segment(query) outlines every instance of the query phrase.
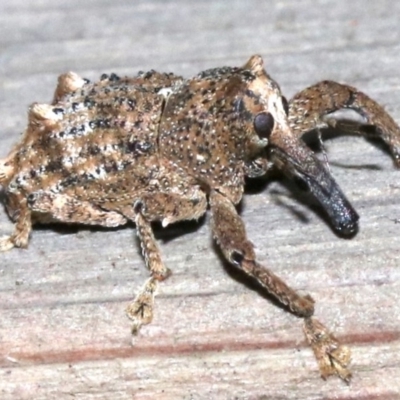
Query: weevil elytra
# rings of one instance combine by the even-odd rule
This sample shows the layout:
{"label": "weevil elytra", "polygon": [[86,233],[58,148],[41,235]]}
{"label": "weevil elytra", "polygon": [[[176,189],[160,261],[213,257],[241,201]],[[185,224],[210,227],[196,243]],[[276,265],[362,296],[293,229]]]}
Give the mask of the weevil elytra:
{"label": "weevil elytra", "polygon": [[61,75],[51,104],[34,104],[30,107],[28,126],[21,140],[0,163],[0,182],[4,190],[6,211],[15,223],[14,233],[0,239],[0,250],[5,251],[15,247],[27,247],[33,224],[55,222],[115,227],[134,221],[145,261],[151,275],[126,312],[134,322],[133,332],[152,320],[154,297],[158,282],[168,277],[170,271],[163,263],[152,231],[151,222],[160,221],[163,226],[182,220],[197,219],[210,207],[213,236],[228,261],[255,279],[293,314],[303,318],[306,337],[314,351],[323,377],[335,374],[349,382],[351,374],[347,367],[351,353],[317,320],[313,318],[314,300],[309,296],[300,296],[269,270],[257,262],[253,246],[247,237],[244,225],[235,208],[243,196],[245,177],[263,176],[274,166],[293,178],[316,197],[329,217],[334,229],[345,236],[357,231],[358,216],[325,166],[301,140],[305,132],[323,127],[349,128],[345,123],[332,117],[335,111],[344,108],[354,108],[366,120],[356,128],[359,133],[374,133],[387,143],[396,161],[400,165],[400,130],[391,117],[375,102],[354,88],[329,81],[322,82],[302,91],[287,102],[278,85],[264,70],[262,57],[255,55],[241,68],[224,67],[207,70],[190,79],[151,71],[132,78],[121,78],[114,74],[102,76],[98,82],[90,82],[73,73]]}

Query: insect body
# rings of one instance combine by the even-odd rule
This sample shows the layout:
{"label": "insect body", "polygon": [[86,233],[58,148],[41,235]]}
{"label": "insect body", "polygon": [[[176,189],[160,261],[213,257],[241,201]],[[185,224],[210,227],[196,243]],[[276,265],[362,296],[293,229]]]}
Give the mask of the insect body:
{"label": "insect body", "polygon": [[33,223],[57,222],[115,227],[133,221],[140,239],[144,258],[151,276],[128,309],[128,315],[134,322],[134,332],[152,319],[154,296],[158,283],[169,275],[169,269],[163,264],[151,227],[151,221],[160,221],[163,226],[182,220],[197,219],[210,207],[213,235],[228,261],[255,279],[293,313],[305,319],[304,330],[319,362],[322,376],[337,374],[347,382],[351,377],[348,369],[349,351],[337,341],[319,321],[313,319],[314,301],[310,296],[300,296],[270,271],[257,262],[253,247],[247,237],[244,225],[235,208],[242,198],[245,178],[263,175],[273,166],[280,168],[314,195],[328,214],[334,228],[344,235],[356,232],[358,216],[326,168],[301,140],[302,134],[312,129],[340,123],[325,116],[341,108],[354,108],[362,112],[366,120],[364,127],[374,125],[399,161],[399,128],[380,106],[355,89],[331,82],[324,82],[299,93],[288,104],[276,83],[265,73],[261,56],[254,56],[241,68],[222,67],[205,71],[190,79],[155,72],[139,73],[135,78],[120,78],[114,74],[102,76],[99,82],[92,83],[72,73],[60,76],[52,105],[35,104],[30,107],[28,127],[21,141],[0,164],[0,182],[5,192],[7,212],[15,223],[14,233],[0,240],[0,251],[27,246]]}

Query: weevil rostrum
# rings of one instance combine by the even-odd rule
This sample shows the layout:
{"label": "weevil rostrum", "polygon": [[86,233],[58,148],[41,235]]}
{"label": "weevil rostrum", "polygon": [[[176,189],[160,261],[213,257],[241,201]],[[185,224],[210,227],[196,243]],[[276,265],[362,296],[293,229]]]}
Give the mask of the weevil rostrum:
{"label": "weevil rostrum", "polygon": [[266,174],[273,167],[279,168],[315,196],[327,214],[334,229],[343,235],[350,235],[357,231],[358,216],[325,166],[302,141],[303,133],[328,126],[346,130],[349,125],[333,116],[337,110],[349,108],[358,111],[365,121],[357,126],[357,133],[373,133],[387,143],[396,163],[400,166],[400,129],[382,107],[355,88],[329,81],[323,81],[300,92],[287,102],[278,85],[265,71],[262,58],[255,54],[242,68],[225,67],[206,70],[188,80],[176,75],[150,71],[131,78],[104,74],[98,82],[91,82],[73,73],[61,75],[51,104],[33,104],[29,110],[28,126],[22,138],[5,159],[0,160],[0,183],[3,188],[7,213],[15,223],[13,234],[0,238],[0,250],[5,251],[15,247],[27,247],[32,227],[35,223],[55,222],[115,227],[134,221],[150,277],[127,310],[127,314],[133,321],[133,333],[152,320],[155,294],[159,282],[167,278],[171,271],[164,265],[150,223],[159,220],[164,227],[177,221],[197,219],[210,210],[213,236],[229,263],[251,276],[293,314],[304,319],[304,330],[307,340],[314,352],[323,378],[336,374],[345,381],[350,381],[350,351],[335,338],[323,324],[313,317],[314,301],[309,295],[301,296],[257,261],[252,243],[248,240],[244,225],[235,207],[242,200],[245,177],[256,177]]}

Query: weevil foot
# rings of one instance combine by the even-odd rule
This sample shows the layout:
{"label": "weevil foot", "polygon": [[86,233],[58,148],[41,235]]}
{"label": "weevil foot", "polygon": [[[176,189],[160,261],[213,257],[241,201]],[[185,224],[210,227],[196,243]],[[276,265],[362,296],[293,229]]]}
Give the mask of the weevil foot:
{"label": "weevil foot", "polygon": [[5,252],[10,250],[15,246],[11,236],[2,236],[0,239],[0,252]]}
{"label": "weevil foot", "polygon": [[346,346],[341,344],[327,328],[315,318],[306,318],[304,321],[304,331],[307,341],[312,348],[319,365],[320,372],[323,379],[327,379],[330,375],[337,375],[347,383],[350,383],[352,375],[348,367],[351,360],[351,354],[350,349]]}
{"label": "weevil foot", "polygon": [[127,316],[133,321],[132,330],[132,334],[135,335],[138,333],[142,325],[148,324],[152,321],[153,317],[154,299],[156,290],[158,285],[158,281],[154,278],[150,278],[145,284],[142,289],[131,304],[129,304],[126,310]]}

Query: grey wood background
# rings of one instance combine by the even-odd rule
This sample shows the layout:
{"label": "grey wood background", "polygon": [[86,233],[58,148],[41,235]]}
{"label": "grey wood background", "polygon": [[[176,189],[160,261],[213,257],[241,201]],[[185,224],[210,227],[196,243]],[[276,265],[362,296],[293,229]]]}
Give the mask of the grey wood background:
{"label": "grey wood background", "polygon": [[[325,141],[333,173],[361,216],[360,231],[351,241],[338,238],[308,199],[302,199],[282,179],[252,188],[243,203],[242,214],[260,260],[300,291],[310,293],[317,301],[316,315],[330,326],[353,350],[353,381],[348,387],[337,379],[321,380],[311,351],[305,344],[299,320],[275,306],[242,276],[226,268],[211,241],[207,219],[199,224],[185,224],[157,231],[165,261],[173,270],[173,276],[160,287],[155,319],[131,344],[130,325],[124,314],[125,307],[147,276],[132,227],[115,231],[44,228],[34,231],[28,250],[13,250],[0,256],[0,399],[387,399],[400,399],[400,331],[399,174],[384,149],[360,138],[344,137]],[[400,2],[393,0],[368,1],[322,0],[246,1],[122,0],[53,1],[1,0],[0,11],[0,157],[5,156],[25,126],[27,106],[34,101],[50,101],[58,74],[71,70],[94,80],[104,71],[130,75],[150,68],[190,75],[209,67],[243,64],[251,54],[261,53],[270,74],[277,80],[288,97],[308,85],[325,78],[346,82],[360,88],[378,101],[400,122]],[[13,227],[1,208],[0,233],[7,234]]]}

